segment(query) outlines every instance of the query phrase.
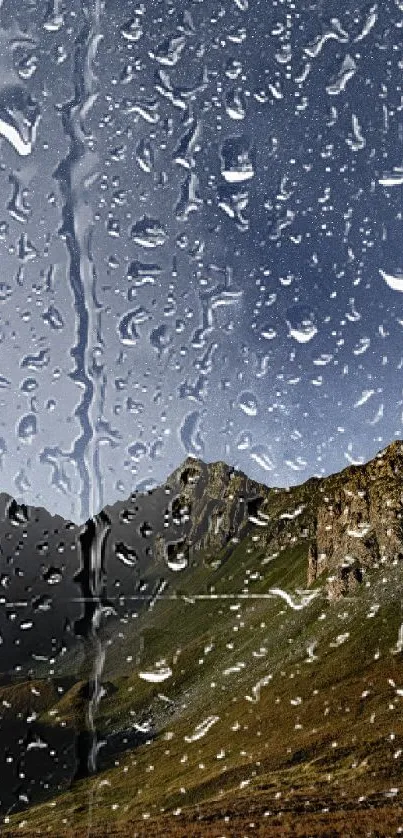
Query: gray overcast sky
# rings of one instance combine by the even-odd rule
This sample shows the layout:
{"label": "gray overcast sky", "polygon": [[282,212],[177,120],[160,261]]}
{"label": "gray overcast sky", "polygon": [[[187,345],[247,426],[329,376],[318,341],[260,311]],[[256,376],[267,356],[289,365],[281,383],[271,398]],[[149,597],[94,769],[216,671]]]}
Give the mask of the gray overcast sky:
{"label": "gray overcast sky", "polygon": [[236,0],[225,2],[107,2],[23,5],[5,0],[0,11],[0,181],[3,204],[0,220],[1,489],[78,521],[137,487],[160,481],[190,453],[208,460],[223,459],[268,484],[287,485],[367,458],[401,433],[402,391],[403,268],[401,203],[403,184],[402,129],[402,3],[279,2]]}

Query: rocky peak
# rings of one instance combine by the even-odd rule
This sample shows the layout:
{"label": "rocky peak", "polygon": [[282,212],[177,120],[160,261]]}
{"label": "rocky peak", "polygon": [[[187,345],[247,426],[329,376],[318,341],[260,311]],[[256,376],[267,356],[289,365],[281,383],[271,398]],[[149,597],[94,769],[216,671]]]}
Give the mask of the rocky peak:
{"label": "rocky peak", "polygon": [[184,462],[171,476],[168,481],[172,496],[170,508],[174,521],[181,523],[181,510],[184,511],[187,523],[180,545],[182,550],[184,542],[190,552],[201,549],[212,552],[221,550],[234,536],[238,536],[246,523],[252,506],[260,501],[269,490],[264,486],[255,482],[242,473],[222,461],[207,464],[189,456]]}
{"label": "rocky peak", "polygon": [[185,540],[190,550],[202,549],[214,555],[234,538],[243,534],[246,524],[256,528],[255,539],[272,555],[297,543],[307,543],[307,581],[310,586],[320,577],[326,580],[329,598],[336,599],[355,590],[369,569],[393,563],[403,557],[403,441],[395,440],[366,464],[349,466],[340,472],[325,478],[312,478],[302,485],[284,489],[270,489],[249,479],[246,475],[221,462],[206,464],[190,456],[169,480],[172,490],[172,511],[184,509],[189,520]]}

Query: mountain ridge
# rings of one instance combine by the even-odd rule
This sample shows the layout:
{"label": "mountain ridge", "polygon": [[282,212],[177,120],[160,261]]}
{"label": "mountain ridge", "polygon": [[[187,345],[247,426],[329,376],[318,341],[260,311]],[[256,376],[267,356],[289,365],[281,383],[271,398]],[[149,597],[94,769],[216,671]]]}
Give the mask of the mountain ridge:
{"label": "mountain ridge", "polygon": [[310,478],[302,484],[286,489],[260,484],[222,461],[208,464],[189,456],[170,476],[167,483],[145,494],[134,493],[125,501],[118,501],[82,526],[49,514],[45,508],[22,506],[6,494],[0,495],[0,546],[1,550],[0,599],[5,614],[0,616],[0,634],[9,641],[0,645],[0,673],[26,666],[39,656],[50,660],[75,643],[78,631],[85,630],[82,611],[85,599],[92,595],[85,578],[91,573],[87,552],[103,542],[99,588],[92,597],[107,606],[118,597],[136,596],[152,600],[166,584],[172,593],[200,564],[223,567],[248,533],[267,561],[295,546],[306,552],[305,587],[324,585],[331,600],[354,593],[371,569],[397,562],[403,555],[403,442],[397,439],[365,464],[351,465],[327,478]]}
{"label": "mountain ridge", "polygon": [[[401,444],[401,440],[397,439],[392,441],[362,463],[352,463],[326,475],[312,475],[301,483],[296,483],[289,486],[272,486],[251,476],[236,465],[231,465],[222,460],[205,461],[190,454],[161,481],[152,485],[149,489],[144,490],[142,486],[146,481],[140,483],[139,488],[135,489],[125,498],[119,498],[103,505],[92,517],[95,517],[107,509],[111,509],[118,504],[126,503],[133,494],[142,495],[148,495],[168,482],[187,462],[200,462],[207,466],[215,466],[222,463],[229,469],[245,476],[248,480],[268,488],[275,488],[279,491],[291,491],[299,486],[314,482],[326,480],[337,474],[341,474],[350,468],[359,468],[364,467],[394,446]],[[84,527],[87,521],[77,521],[72,517],[67,517],[58,512],[39,503],[29,502],[20,494],[15,494],[4,490],[0,495],[0,503],[5,498],[15,501],[19,506],[23,506],[36,511],[45,511],[50,517],[68,522],[77,527]]]}
{"label": "mountain ridge", "polygon": [[[0,690],[0,734],[14,753],[14,766],[24,760],[25,775],[17,787],[12,760],[6,767],[0,805],[26,809],[8,820],[5,835],[57,834],[81,837],[88,833],[88,816],[94,834],[138,835],[197,836],[204,838],[250,834],[251,815],[262,835],[368,835],[373,817],[384,824],[376,834],[387,837],[402,817],[398,756],[403,748],[403,725],[400,712],[403,621],[401,608],[403,443],[398,440],[367,463],[284,490],[260,485],[223,463],[209,464],[188,457],[163,487],[114,505],[109,512],[104,560],[105,581],[91,603],[99,608],[97,633],[74,632],[84,607],[72,575],[82,559],[76,528],[49,532],[41,571],[47,599],[41,599],[34,582],[27,586],[28,567],[35,576],[35,551],[22,536],[45,521],[6,520],[11,567],[18,571],[4,588],[4,605],[12,614],[12,595],[21,592],[0,657],[9,645],[22,667]],[[86,755],[102,742],[95,777],[86,775]],[[33,612],[32,628],[27,632],[29,599],[47,606]],[[27,749],[43,761],[31,769]],[[79,533],[97,536],[96,522]],[[96,728],[89,725],[89,701]],[[9,730],[17,732],[10,747]]]}

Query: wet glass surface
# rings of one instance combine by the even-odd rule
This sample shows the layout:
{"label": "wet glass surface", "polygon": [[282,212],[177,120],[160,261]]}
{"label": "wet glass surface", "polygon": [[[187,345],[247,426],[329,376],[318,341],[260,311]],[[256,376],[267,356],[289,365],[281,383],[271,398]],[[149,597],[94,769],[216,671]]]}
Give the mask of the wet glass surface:
{"label": "wet glass surface", "polygon": [[233,0],[47,2],[2,0],[0,12],[0,743],[2,782],[0,809],[7,834],[100,835],[296,835],[294,813],[307,812],[307,834],[345,834],[347,810],[354,830],[369,829],[376,810],[383,836],[399,828],[401,732],[399,716],[402,639],[399,562],[403,554],[401,473],[403,280],[402,227],[402,3]]}

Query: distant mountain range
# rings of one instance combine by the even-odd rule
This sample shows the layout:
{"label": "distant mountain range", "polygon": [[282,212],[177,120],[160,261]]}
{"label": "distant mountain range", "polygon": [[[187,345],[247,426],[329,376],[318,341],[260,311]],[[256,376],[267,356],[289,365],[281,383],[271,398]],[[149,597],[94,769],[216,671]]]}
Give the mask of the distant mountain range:
{"label": "distant mountain range", "polygon": [[[104,835],[103,817],[114,835],[212,835],[244,835],[250,810],[272,820],[263,835],[295,835],[296,812],[305,812],[307,834],[366,835],[371,807],[389,831],[400,811],[400,788],[397,773],[403,727],[399,713],[403,620],[401,597],[403,545],[403,442],[395,441],[365,465],[350,466],[340,473],[286,490],[260,485],[221,462],[208,465],[189,457],[162,487],[108,507],[82,527],[0,496],[1,592],[1,644],[0,733],[3,753],[12,752],[3,788],[2,809],[25,807],[61,791],[51,817],[45,805],[26,810],[27,832],[11,818],[8,835],[40,834],[50,822],[54,835],[87,835],[88,803],[96,779],[83,779],[91,754],[106,783],[95,811],[91,835]],[[24,778],[17,782],[14,766],[24,764]],[[66,814],[72,832],[63,831]]]}

